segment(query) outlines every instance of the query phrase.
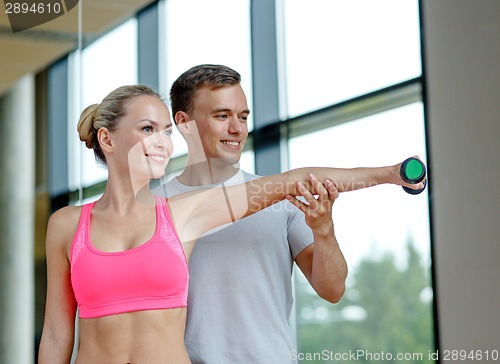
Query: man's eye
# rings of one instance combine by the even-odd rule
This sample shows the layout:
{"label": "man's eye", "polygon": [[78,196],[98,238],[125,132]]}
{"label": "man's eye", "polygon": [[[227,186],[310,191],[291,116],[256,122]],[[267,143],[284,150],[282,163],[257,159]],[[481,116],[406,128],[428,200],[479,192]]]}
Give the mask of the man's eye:
{"label": "man's eye", "polygon": [[224,119],[228,118],[228,115],[226,114],[220,114],[216,116],[217,118]]}

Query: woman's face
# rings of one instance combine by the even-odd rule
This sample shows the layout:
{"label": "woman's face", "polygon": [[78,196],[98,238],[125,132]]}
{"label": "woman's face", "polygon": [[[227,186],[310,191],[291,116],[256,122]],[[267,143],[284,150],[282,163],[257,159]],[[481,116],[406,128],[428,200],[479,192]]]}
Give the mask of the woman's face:
{"label": "woman's face", "polygon": [[152,178],[159,178],[163,176],[170,157],[173,151],[173,147],[170,135],[172,131],[172,125],[167,107],[161,100],[153,96],[138,96],[127,103],[125,116],[120,120],[118,128],[113,133],[113,151],[119,162],[124,168],[128,168],[132,180],[148,180]]}

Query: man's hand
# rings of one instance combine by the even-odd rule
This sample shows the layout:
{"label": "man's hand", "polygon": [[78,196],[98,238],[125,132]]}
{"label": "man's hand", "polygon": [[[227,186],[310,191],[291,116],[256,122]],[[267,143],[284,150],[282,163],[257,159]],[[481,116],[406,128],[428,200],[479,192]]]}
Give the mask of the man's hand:
{"label": "man's hand", "polygon": [[305,214],[305,221],[315,234],[322,234],[327,235],[332,234],[333,230],[332,213],[332,207],[335,200],[339,195],[336,185],[333,181],[326,179],[323,183],[312,174],[308,175],[308,187],[301,182],[296,183],[297,189],[306,202],[304,202],[295,197],[290,195],[286,196],[287,200],[291,202]]}
{"label": "man's hand", "polygon": [[288,200],[304,213],[306,222],[313,232],[314,242],[300,252],[294,260],[319,296],[328,301],[334,303],[339,301],[345,291],[345,281],[347,274],[347,266],[345,260],[335,237],[332,216],[332,207],[335,200],[339,195],[337,187],[332,180],[326,179],[322,182],[315,176],[310,174],[307,179],[307,185],[298,182],[296,186],[298,193],[303,196],[304,202],[292,196],[287,196]]}

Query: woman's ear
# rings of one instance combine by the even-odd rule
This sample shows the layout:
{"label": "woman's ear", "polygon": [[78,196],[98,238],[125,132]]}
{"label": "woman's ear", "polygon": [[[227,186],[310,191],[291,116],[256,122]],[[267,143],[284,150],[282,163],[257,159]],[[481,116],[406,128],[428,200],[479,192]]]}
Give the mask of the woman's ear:
{"label": "woman's ear", "polygon": [[112,152],[113,146],[113,144],[110,131],[106,128],[102,127],[98,130],[97,134],[97,138],[103,152]]}

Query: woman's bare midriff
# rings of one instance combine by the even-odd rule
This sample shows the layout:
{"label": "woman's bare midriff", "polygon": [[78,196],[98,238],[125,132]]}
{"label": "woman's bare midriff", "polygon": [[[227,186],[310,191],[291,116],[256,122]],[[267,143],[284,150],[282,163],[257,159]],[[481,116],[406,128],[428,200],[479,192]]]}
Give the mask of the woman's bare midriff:
{"label": "woman's bare midriff", "polygon": [[173,308],[171,309],[140,311],[95,318],[79,320],[79,348],[75,364],[92,364],[96,363],[109,364],[187,364],[191,363],[187,354],[184,343],[186,308]]}

